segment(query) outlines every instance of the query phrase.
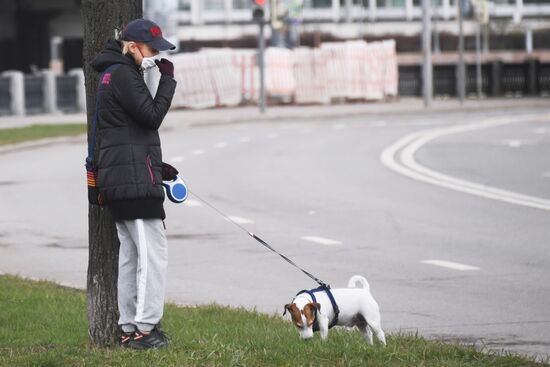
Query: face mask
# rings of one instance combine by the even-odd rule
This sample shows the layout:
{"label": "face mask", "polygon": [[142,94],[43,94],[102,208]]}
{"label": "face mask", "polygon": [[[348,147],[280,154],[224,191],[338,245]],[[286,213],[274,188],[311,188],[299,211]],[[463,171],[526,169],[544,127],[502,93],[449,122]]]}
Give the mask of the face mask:
{"label": "face mask", "polygon": [[147,70],[152,68],[156,66],[155,60],[156,60],[160,57],[159,55],[148,57],[143,57],[143,55],[138,46],[138,49],[142,56],[142,61],[140,66],[142,70]]}
{"label": "face mask", "polygon": [[147,70],[152,68],[156,66],[155,60],[159,59],[158,58],[158,56],[154,56],[150,57],[144,57],[141,64],[141,68],[144,70]]}

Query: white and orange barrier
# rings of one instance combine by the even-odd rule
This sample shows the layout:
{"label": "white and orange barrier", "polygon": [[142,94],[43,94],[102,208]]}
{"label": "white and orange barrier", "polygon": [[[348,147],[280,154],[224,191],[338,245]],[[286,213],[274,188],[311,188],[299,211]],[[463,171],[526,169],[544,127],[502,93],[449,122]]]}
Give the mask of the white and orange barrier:
{"label": "white and orange barrier", "polygon": [[216,106],[235,106],[240,104],[242,100],[240,82],[240,78],[238,73],[238,69],[234,63],[233,58],[232,50],[227,48],[222,49],[208,49],[201,52],[205,57],[208,68],[211,74],[212,85],[213,91],[216,97]]}
{"label": "white and orange barrier", "polygon": [[398,96],[398,82],[399,78],[398,71],[398,66],[395,40],[387,40],[382,42],[384,51],[385,77],[385,96]]}
{"label": "white and orange barrier", "polygon": [[323,57],[321,49],[303,48],[294,49],[294,72],[296,84],[295,95],[295,103],[300,104],[329,104],[331,98],[329,90],[327,63],[327,59]]}
{"label": "white and orange barrier", "polygon": [[347,98],[349,89],[348,78],[348,63],[346,60],[346,47],[345,43],[324,43],[321,47],[321,57],[326,59],[328,84],[330,87],[329,92],[331,98]]}
{"label": "white and orange barrier", "polygon": [[384,80],[385,76],[384,55],[382,45],[379,41],[374,43],[368,43],[366,46],[364,61],[367,70],[364,87],[364,98],[367,100],[380,100],[384,98],[385,92],[385,84]]}
{"label": "white and orange barrier", "polygon": [[258,51],[252,50],[235,49],[233,52],[233,63],[236,69],[236,74],[239,79],[239,83],[241,98],[241,102],[258,101],[259,91],[259,72],[256,64],[257,52]]}
{"label": "white and orange barrier", "polygon": [[178,83],[172,103],[172,107],[182,107],[198,109],[203,108],[214,107],[217,103],[217,99],[212,82],[212,74],[209,68],[205,55],[200,53],[185,53],[174,55],[171,59],[175,66],[175,71],[174,76]]}
{"label": "white and orange barrier", "polygon": [[[267,48],[265,55],[266,91],[268,97],[277,97],[289,101],[293,99],[297,104],[330,103],[332,99],[380,100],[388,96],[396,96],[398,92],[398,72],[395,41],[391,40],[380,42],[351,41],[339,43],[324,43],[320,49],[300,48],[293,50],[281,48]],[[257,64],[257,52],[253,50],[225,49],[206,49],[196,53],[177,54],[172,57],[175,67],[175,75],[178,85],[172,105],[176,107],[197,108],[204,108],[220,106],[233,106],[250,101],[257,102],[259,94],[259,72]]]}
{"label": "white and orange barrier", "polygon": [[266,49],[265,56],[265,72],[266,92],[268,96],[274,96],[283,98],[289,100],[293,97],[296,88],[296,84],[294,72],[294,51],[285,48],[271,47]]}

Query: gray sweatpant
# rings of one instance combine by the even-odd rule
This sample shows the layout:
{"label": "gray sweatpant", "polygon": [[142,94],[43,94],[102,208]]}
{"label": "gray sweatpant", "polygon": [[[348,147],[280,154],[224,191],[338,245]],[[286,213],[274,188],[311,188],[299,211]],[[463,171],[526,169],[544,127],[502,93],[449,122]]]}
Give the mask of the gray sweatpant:
{"label": "gray sweatpant", "polygon": [[120,243],[119,260],[118,291],[118,305],[120,314],[119,323],[125,332],[132,332],[136,325],[139,330],[147,332],[152,330],[159,322],[163,315],[166,276],[167,262],[167,244],[162,219],[138,219],[134,220],[117,221],[116,226]]}

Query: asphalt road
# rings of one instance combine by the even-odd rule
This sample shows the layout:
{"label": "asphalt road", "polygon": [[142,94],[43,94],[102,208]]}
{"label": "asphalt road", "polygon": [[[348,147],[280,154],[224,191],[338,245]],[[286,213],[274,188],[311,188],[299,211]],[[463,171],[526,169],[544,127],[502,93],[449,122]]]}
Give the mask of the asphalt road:
{"label": "asphalt road", "polygon": [[[287,120],[190,128],[166,126],[162,131],[164,159],[179,168],[191,191],[334,287],[345,286],[351,275],[362,274],[369,280],[373,294],[381,308],[383,328],[388,332],[417,332],[429,338],[458,339],[495,349],[540,355],[550,355],[550,160],[550,109],[515,111],[442,112],[408,115],[396,113],[313,120]],[[85,287],[87,260],[87,205],[83,159],[87,152],[83,139],[36,149],[0,154],[0,270]],[[185,206],[166,203],[170,260],[167,293],[169,300],[183,304],[219,303],[279,314],[297,291],[317,285],[192,195]],[[399,140],[403,142],[393,154],[387,153]],[[455,125],[472,129],[453,131]]]}

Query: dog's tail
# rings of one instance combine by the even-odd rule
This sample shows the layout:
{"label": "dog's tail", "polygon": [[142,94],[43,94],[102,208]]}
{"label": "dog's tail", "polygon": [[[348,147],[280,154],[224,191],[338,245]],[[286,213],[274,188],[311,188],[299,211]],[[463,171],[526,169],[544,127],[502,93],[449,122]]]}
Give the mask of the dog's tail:
{"label": "dog's tail", "polygon": [[360,283],[360,288],[366,289],[369,290],[370,288],[369,284],[365,277],[358,275],[354,275],[349,279],[348,284],[348,288],[357,288],[357,283]]}

